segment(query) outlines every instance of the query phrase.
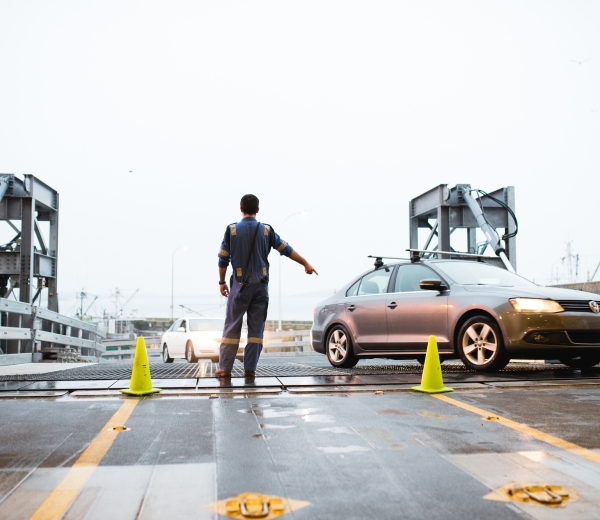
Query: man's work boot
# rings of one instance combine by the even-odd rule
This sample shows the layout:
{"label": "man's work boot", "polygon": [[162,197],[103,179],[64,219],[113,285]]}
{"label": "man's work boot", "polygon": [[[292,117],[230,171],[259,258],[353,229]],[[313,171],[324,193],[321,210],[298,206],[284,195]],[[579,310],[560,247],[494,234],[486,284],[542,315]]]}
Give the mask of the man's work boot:
{"label": "man's work boot", "polygon": [[225,370],[219,369],[215,371],[215,377],[220,378],[224,378],[231,377],[231,371],[229,370]]}
{"label": "man's work boot", "polygon": [[251,370],[245,370],[244,373],[244,377],[249,378],[255,378],[255,371]]}

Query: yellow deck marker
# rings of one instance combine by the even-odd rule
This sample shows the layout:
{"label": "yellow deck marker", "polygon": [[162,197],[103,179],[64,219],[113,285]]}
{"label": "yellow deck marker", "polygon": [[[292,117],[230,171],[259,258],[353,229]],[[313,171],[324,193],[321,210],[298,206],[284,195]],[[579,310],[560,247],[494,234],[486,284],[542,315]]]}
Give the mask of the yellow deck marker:
{"label": "yellow deck marker", "polygon": [[311,504],[310,502],[279,497],[272,495],[267,495],[256,493],[243,493],[237,496],[232,497],[209,504],[205,505],[204,508],[230,518],[260,518],[264,520],[271,520],[290,512],[298,510]]}
{"label": "yellow deck marker", "polygon": [[139,400],[126,400],[105,425],[97,436],[80,456],[60,483],[51,493],[31,517],[30,520],[60,520],[69,507],[117,438],[119,431],[112,429],[123,425],[128,420]]}
{"label": "yellow deck marker", "polygon": [[600,464],[600,454],[570,442],[517,422],[482,409],[462,402],[444,395],[433,395],[433,397],[463,409],[479,415],[485,419],[493,417],[494,421],[519,432],[530,436],[536,439],[579,456],[596,463]]}

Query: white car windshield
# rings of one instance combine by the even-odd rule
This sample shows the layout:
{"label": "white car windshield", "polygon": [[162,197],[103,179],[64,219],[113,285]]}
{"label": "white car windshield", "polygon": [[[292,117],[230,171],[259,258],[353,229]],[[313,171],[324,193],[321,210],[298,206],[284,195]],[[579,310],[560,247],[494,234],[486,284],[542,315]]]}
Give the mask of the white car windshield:
{"label": "white car windshield", "polygon": [[448,262],[435,262],[435,266],[445,273],[457,283],[463,285],[479,285],[508,287],[525,286],[537,286],[534,283],[516,274],[501,268],[478,262],[446,261]]}
{"label": "white car windshield", "polygon": [[194,318],[189,320],[189,331],[217,331],[221,332],[224,327],[224,320],[220,319],[210,319]]}

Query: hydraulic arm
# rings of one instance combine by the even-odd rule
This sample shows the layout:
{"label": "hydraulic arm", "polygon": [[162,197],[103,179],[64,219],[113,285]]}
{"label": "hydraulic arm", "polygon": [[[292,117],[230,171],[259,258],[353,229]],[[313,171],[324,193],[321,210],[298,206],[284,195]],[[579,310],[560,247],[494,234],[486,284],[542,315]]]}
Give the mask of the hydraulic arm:
{"label": "hydraulic arm", "polygon": [[506,268],[511,272],[515,272],[506,255],[506,250],[502,247],[500,238],[497,233],[494,227],[489,224],[482,209],[470,190],[463,192],[464,200],[475,217],[479,226],[482,230],[488,242],[498,257],[500,257]]}

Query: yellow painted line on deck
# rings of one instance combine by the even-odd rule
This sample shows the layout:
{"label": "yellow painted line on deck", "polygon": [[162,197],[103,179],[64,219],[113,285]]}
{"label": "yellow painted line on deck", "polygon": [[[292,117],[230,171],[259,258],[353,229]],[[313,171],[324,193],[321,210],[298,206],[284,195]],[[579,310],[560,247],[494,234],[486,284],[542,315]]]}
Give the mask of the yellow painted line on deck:
{"label": "yellow painted line on deck", "polygon": [[596,463],[600,464],[600,454],[575,444],[536,429],[479,408],[462,402],[441,394],[432,395],[432,397],[479,415],[483,418],[488,417],[498,418],[493,421],[519,432],[530,436],[536,439],[584,458]]}
{"label": "yellow painted line on deck", "polygon": [[100,462],[104,457],[116,439],[119,432],[112,429],[117,426],[123,426],[131,415],[139,400],[127,399],[105,425],[97,436],[80,456],[63,479],[31,517],[31,520],[60,520],[66,511],[75,499]]}

